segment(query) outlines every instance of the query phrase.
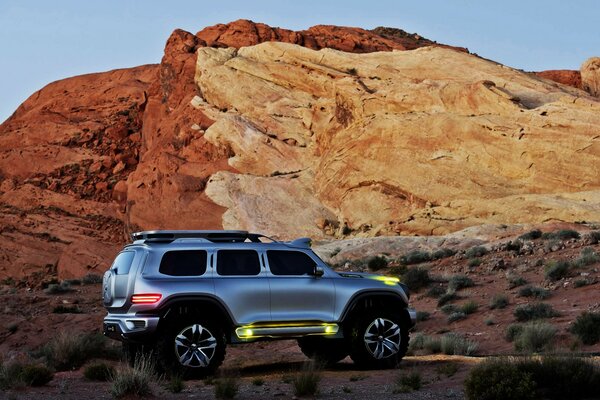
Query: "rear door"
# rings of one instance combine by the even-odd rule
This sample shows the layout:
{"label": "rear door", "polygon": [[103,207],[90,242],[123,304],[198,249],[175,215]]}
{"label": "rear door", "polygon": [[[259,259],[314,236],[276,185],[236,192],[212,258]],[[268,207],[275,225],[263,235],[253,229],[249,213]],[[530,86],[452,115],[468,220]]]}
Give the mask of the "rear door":
{"label": "rear door", "polygon": [[333,321],[335,293],[333,280],[325,275],[321,277],[314,277],[313,271],[318,262],[306,252],[293,250],[267,250],[266,255],[269,272],[268,276],[271,294],[271,317],[273,321]]}
{"label": "rear door", "polygon": [[266,276],[265,269],[260,260],[259,255],[256,250],[231,248],[218,250],[215,255],[214,268],[215,273],[214,280],[216,295],[227,305],[238,325],[262,322],[270,322],[269,282]]}

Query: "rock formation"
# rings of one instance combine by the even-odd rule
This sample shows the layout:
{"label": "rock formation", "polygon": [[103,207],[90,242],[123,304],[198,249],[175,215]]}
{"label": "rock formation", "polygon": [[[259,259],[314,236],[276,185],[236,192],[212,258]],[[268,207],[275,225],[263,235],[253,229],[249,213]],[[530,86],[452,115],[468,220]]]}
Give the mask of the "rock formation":
{"label": "rock formation", "polygon": [[592,57],[584,62],[581,68],[581,75],[583,88],[591,94],[597,97],[600,97],[600,57]]}
{"label": "rock formation", "polygon": [[277,237],[311,236],[316,238],[409,234],[441,234],[484,223],[497,223],[596,220],[600,209],[599,147],[600,102],[581,90],[557,84],[471,55],[464,49],[442,45],[398,29],[380,28],[371,31],[355,28],[320,26],[297,32],[242,20],[203,29],[195,35],[178,29],[169,37],[161,64],[76,77],[53,83],[33,94],[0,128],[0,278],[10,276],[36,284],[55,274],[62,278],[102,272],[129,232],[140,229],[202,229],[235,228],[255,230]]}

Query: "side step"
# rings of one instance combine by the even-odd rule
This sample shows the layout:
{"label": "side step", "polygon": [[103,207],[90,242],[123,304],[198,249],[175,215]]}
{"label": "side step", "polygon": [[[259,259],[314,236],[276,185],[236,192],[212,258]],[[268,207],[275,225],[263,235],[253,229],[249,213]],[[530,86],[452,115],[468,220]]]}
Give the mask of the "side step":
{"label": "side step", "polygon": [[257,325],[247,325],[239,327],[235,330],[237,337],[244,340],[266,337],[277,338],[302,336],[311,335],[336,335],[339,330],[339,325],[334,323],[327,323],[305,324],[281,323],[283,324]]}

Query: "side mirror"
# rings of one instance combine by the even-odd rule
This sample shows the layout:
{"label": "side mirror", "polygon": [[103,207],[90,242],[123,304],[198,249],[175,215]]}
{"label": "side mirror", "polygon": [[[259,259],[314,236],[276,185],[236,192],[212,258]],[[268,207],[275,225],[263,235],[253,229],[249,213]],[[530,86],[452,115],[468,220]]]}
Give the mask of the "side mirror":
{"label": "side mirror", "polygon": [[324,271],[322,267],[315,265],[313,272],[313,275],[316,277],[322,277],[324,275]]}

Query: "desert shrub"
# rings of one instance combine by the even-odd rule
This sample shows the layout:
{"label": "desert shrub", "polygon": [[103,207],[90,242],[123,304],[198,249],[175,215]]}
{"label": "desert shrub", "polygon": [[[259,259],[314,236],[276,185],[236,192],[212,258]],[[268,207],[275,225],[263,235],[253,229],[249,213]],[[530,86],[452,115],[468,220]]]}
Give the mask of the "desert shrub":
{"label": "desert shrub", "polygon": [[516,351],[527,353],[535,353],[552,350],[553,342],[556,335],[557,331],[552,325],[545,322],[539,322],[537,321],[523,324],[514,337],[514,346]]}
{"label": "desert shrub", "polygon": [[519,252],[521,249],[523,244],[522,241],[518,240],[514,240],[516,241],[508,241],[506,244],[506,250],[508,251]]}
{"label": "desert shrub", "polygon": [[552,307],[550,304],[544,303],[533,303],[531,304],[526,304],[517,306],[514,311],[514,315],[518,321],[528,321],[538,319],[551,318],[559,315]]}
{"label": "desert shrub", "polygon": [[547,232],[542,234],[541,238],[547,240],[555,239],[562,240],[575,239],[579,239],[580,235],[577,231],[568,229],[564,229],[559,231],[551,232]]}
{"label": "desert shrub", "polygon": [[252,380],[252,384],[255,386],[263,386],[265,382],[264,379],[260,378],[261,377],[257,377]]}
{"label": "desert shrub", "polygon": [[444,314],[448,315],[453,313],[459,311],[459,307],[454,304],[446,304],[442,306],[441,305],[440,309]]}
{"label": "desert shrub", "polygon": [[545,278],[550,280],[555,281],[559,280],[568,276],[570,271],[571,265],[568,261],[553,261],[555,260],[549,262],[545,268],[545,273],[544,271]]}
{"label": "desert shrub", "polygon": [[446,375],[447,377],[451,377],[457,373],[459,368],[456,363],[444,363],[446,364],[438,365],[436,368],[436,372],[441,375]]}
{"label": "desert shrub", "polygon": [[431,257],[430,253],[423,251],[418,250],[414,250],[405,255],[401,257],[400,261],[404,264],[408,265],[421,263],[431,261]]}
{"label": "desert shrub", "polygon": [[465,319],[466,318],[466,314],[464,312],[460,311],[456,311],[448,315],[447,320],[448,323],[450,323]]}
{"label": "desert shrub", "polygon": [[319,388],[319,384],[321,380],[321,372],[314,363],[309,363],[304,366],[302,370],[294,376],[292,383],[294,388],[294,392],[296,396],[313,396],[317,394]]}
{"label": "desert shrub", "polygon": [[101,334],[77,334],[61,333],[45,345],[39,351],[39,355],[45,357],[49,365],[59,371],[73,370],[79,368],[88,360],[96,357],[103,358],[107,355],[106,346],[106,340]]}
{"label": "desert shrub", "polygon": [[595,230],[597,231],[591,231],[586,234],[585,237],[588,243],[592,244],[596,244],[600,242],[600,230]]}
{"label": "desert shrub", "polygon": [[185,389],[185,383],[181,375],[172,375],[170,379],[166,384],[165,387],[169,392],[174,393],[179,393]]}
{"label": "desert shrub", "polygon": [[89,273],[91,274],[86,274],[82,279],[82,283],[85,285],[98,284],[102,283],[103,279],[103,277],[99,275]]}
{"label": "desert shrub", "polygon": [[468,264],[469,267],[473,268],[478,266],[481,265],[481,261],[482,262],[480,258],[471,258],[473,259],[469,259]]}
{"label": "desert shrub", "polygon": [[82,284],[81,280],[77,279],[68,279],[64,280],[64,282],[72,286],[78,286]]}
{"label": "desert shrub", "polygon": [[454,291],[449,291],[438,298],[438,302],[437,303],[438,307],[442,307],[443,306],[451,301],[458,299],[458,297]]}
{"label": "desert shrub", "polygon": [[414,391],[420,390],[423,384],[421,374],[417,371],[412,371],[406,374],[400,374],[396,379],[396,387],[393,392],[400,393],[406,393]]}
{"label": "desert shrub", "polygon": [[401,276],[407,271],[407,267],[405,265],[401,264],[402,265],[397,265],[391,266],[389,270],[389,274],[395,276]]}
{"label": "desert shrub", "polygon": [[495,294],[490,301],[490,308],[493,309],[501,309],[505,308],[509,304],[509,300],[507,295],[502,294]]}
{"label": "desert shrub", "polygon": [[453,291],[460,290],[460,289],[474,286],[474,284],[473,280],[465,275],[457,274],[459,275],[454,275],[450,277],[448,283],[448,287],[449,291]]}
{"label": "desert shrub", "polygon": [[511,324],[506,328],[505,333],[505,339],[509,342],[514,342],[514,341],[522,331],[523,327],[523,324],[517,323],[515,324]]}
{"label": "desert shrub", "polygon": [[38,364],[27,364],[23,366],[21,373],[22,380],[26,385],[35,387],[42,386],[51,381],[53,377],[53,373],[49,368],[44,365]]}
{"label": "desert shrub", "polygon": [[74,290],[71,286],[71,284],[67,281],[63,281],[59,284],[49,284],[47,288],[43,290],[47,294],[59,294],[66,293],[70,292]]}
{"label": "desert shrub", "polygon": [[465,252],[466,257],[470,258],[481,257],[488,253],[488,251],[485,247],[481,246],[474,246],[469,249]]}
{"label": "desert shrub", "polygon": [[475,301],[471,300],[469,300],[461,305],[460,307],[460,311],[467,315],[471,314],[477,311],[478,307],[478,305]]}
{"label": "desert shrub", "polygon": [[373,271],[377,271],[387,267],[388,263],[388,262],[384,257],[380,256],[376,256],[371,258],[370,258],[367,263],[368,268]]}
{"label": "desert shrub", "polygon": [[467,399],[472,400],[532,400],[537,398],[535,391],[536,385],[533,379],[533,374],[529,372],[524,372],[514,363],[508,360],[500,359],[489,359],[473,367],[464,382],[465,392]]}
{"label": "desert shrub", "polygon": [[587,345],[592,345],[598,343],[600,340],[600,313],[586,312],[582,312],[576,319],[570,330],[574,334],[581,340],[581,342]]}
{"label": "desert shrub", "polygon": [[596,252],[590,247],[585,247],[582,251],[579,257],[575,260],[574,264],[578,267],[582,267],[594,264],[600,262],[600,258]]}
{"label": "desert shrub", "polygon": [[541,300],[549,297],[551,293],[547,290],[543,288],[539,287],[531,286],[524,286],[526,287],[522,287],[519,291],[519,296],[524,297],[531,297],[536,298]]}
{"label": "desert shrub", "polygon": [[542,233],[539,229],[535,229],[535,230],[530,231],[520,236],[519,235],[519,239],[524,240],[533,240],[538,239],[542,237]]}
{"label": "desert shrub", "polygon": [[413,267],[408,269],[402,276],[402,282],[408,286],[410,290],[418,290],[430,284],[431,280],[428,269],[421,267]]}
{"label": "desert shrub", "polygon": [[116,398],[120,398],[128,396],[137,397],[149,397],[152,393],[152,389],[151,384],[156,380],[155,371],[155,366],[150,356],[143,355],[137,357],[133,367],[126,367],[122,369],[112,377],[111,393]]}
{"label": "desert shrub", "polygon": [[456,252],[454,249],[446,248],[441,248],[431,253],[431,257],[433,260],[437,260],[445,258],[450,257],[456,254]]}
{"label": "desert shrub", "polygon": [[84,371],[84,375],[88,380],[97,381],[106,381],[111,380],[115,373],[115,369],[111,366],[104,363],[96,363],[86,367]]}
{"label": "desert shrub", "polygon": [[426,296],[434,298],[438,298],[444,294],[445,292],[446,294],[446,290],[447,289],[442,286],[437,285],[429,288],[426,293]]}
{"label": "desert shrub", "polygon": [[0,389],[5,390],[19,388],[26,386],[30,386],[35,387],[42,386],[51,381],[53,377],[52,371],[44,365],[38,364],[33,364],[17,362],[12,362],[12,363],[0,365]]}
{"label": "desert shrub", "polygon": [[412,337],[409,343],[408,354],[414,354],[418,351],[424,351],[428,353],[433,354],[440,353],[441,349],[441,341],[439,338],[426,335],[420,332]]}
{"label": "desert shrub", "polygon": [[573,286],[576,288],[582,287],[587,285],[591,283],[586,279],[582,278],[581,279],[577,279],[573,281]]}
{"label": "desert shrub", "polygon": [[448,333],[443,335],[440,342],[440,348],[441,352],[447,355],[471,355],[475,353],[478,347],[477,343],[471,340],[465,338],[457,334],[453,333]]}
{"label": "desert shrub", "polygon": [[74,314],[78,314],[82,312],[80,308],[77,306],[71,306],[59,305],[55,307],[54,306],[52,313],[62,314],[70,313]]}
{"label": "desert shrub", "polygon": [[430,313],[425,311],[417,311],[416,318],[417,322],[428,320],[430,316]]}
{"label": "desert shrub", "polygon": [[511,289],[524,285],[528,283],[523,277],[519,276],[510,276],[508,277],[509,289]]}
{"label": "desert shrub", "polygon": [[485,319],[484,322],[486,326],[491,326],[495,324],[495,319],[494,321],[493,317],[489,317]]}

